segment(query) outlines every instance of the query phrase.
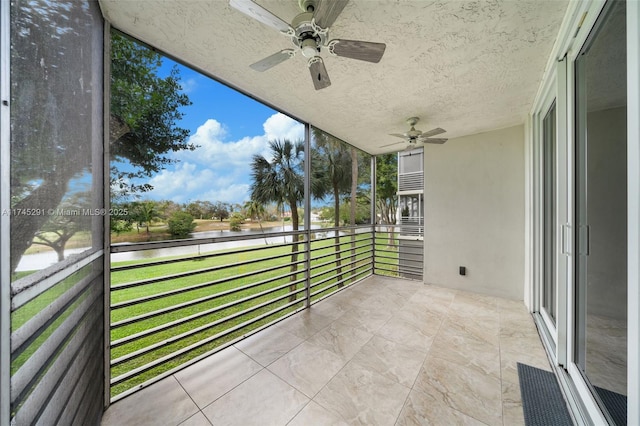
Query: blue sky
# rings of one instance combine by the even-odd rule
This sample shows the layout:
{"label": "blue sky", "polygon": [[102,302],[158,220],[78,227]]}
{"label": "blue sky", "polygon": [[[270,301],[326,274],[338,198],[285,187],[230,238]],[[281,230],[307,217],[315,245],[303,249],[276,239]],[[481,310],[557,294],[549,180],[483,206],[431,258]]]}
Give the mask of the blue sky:
{"label": "blue sky", "polygon": [[[148,181],[155,189],[143,195],[144,199],[171,200],[180,203],[198,200],[215,202],[242,203],[249,199],[250,173],[250,164],[254,154],[259,154],[269,158],[268,141],[275,138],[304,139],[304,125],[188,68],[178,65],[183,90],[190,98],[192,105],[183,109],[184,117],[178,126],[191,130],[190,142],[200,147],[194,151],[185,151],[168,154],[179,161],[156,174]],[[158,74],[162,76],[168,73],[174,62],[166,59]]]}

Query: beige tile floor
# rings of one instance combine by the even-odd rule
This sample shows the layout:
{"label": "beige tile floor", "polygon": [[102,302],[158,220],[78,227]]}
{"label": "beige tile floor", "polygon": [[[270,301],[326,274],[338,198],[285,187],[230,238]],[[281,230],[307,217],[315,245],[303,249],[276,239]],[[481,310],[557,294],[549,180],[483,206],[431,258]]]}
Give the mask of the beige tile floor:
{"label": "beige tile floor", "polygon": [[282,322],[250,337],[112,405],[104,415],[102,425],[243,425],[484,425],[524,425],[516,364],[520,362],[551,371],[532,319],[521,302],[436,287],[416,282],[375,276],[341,292]]}

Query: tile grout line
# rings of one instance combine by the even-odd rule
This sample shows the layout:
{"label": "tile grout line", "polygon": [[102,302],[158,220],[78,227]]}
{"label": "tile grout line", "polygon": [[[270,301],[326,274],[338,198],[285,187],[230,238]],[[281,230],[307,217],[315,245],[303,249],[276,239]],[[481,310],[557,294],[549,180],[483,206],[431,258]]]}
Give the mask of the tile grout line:
{"label": "tile grout line", "polygon": [[191,418],[199,413],[201,413],[205,418],[210,425],[212,425],[211,421],[208,418],[203,412],[202,410],[192,397],[175,375],[175,374],[170,375],[172,376],[183,390],[198,409],[198,411],[177,425],[178,426]]}
{"label": "tile grout line", "polygon": [[410,390],[400,411],[396,420],[395,424],[397,425],[401,415],[404,409],[407,405],[409,398],[411,394],[414,390],[421,392],[421,391],[414,389],[417,380],[425,364],[431,350],[431,347],[436,338],[439,334],[442,328],[443,323],[448,316],[448,314],[452,300],[447,308],[447,310],[439,324],[438,329],[435,334],[429,348],[426,352],[425,357],[422,362],[421,368],[418,371],[411,385]]}
{"label": "tile grout line", "polygon": [[[347,367],[353,360],[356,354],[367,344],[375,337],[377,336],[376,332],[371,332],[371,336],[360,348],[354,355],[350,357],[340,369],[329,379],[311,399],[311,400],[323,408],[337,415],[344,420],[345,420],[342,416],[319,402],[315,400],[315,399],[337,375]],[[378,328],[378,331],[384,327],[394,316],[393,314],[383,325]],[[340,317],[332,321],[337,323]],[[398,418],[402,411],[403,406],[398,414]],[[352,327],[354,326],[350,324],[345,324]],[[398,383],[403,386],[405,385]]]}

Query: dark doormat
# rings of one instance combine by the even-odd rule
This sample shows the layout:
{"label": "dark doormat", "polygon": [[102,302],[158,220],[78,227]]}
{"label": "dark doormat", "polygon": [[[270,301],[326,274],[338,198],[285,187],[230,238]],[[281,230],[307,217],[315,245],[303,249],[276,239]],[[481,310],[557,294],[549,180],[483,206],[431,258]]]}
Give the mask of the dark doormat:
{"label": "dark doormat", "polygon": [[517,363],[518,374],[522,400],[525,424],[528,426],[558,426],[573,425],[573,423],[555,375],[551,372],[540,369],[525,364]]}
{"label": "dark doormat", "polygon": [[627,425],[627,397],[618,393],[605,389],[594,386],[602,402],[616,425]]}

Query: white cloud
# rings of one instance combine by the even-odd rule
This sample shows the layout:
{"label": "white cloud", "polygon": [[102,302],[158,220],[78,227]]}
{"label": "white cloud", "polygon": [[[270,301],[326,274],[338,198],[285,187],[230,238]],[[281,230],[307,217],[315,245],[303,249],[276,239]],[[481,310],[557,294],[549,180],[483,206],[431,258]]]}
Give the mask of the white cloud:
{"label": "white cloud", "polygon": [[213,171],[209,169],[198,169],[196,165],[188,162],[181,162],[176,165],[174,170],[165,169],[148,181],[154,188],[150,193],[154,198],[163,199],[169,199],[178,202],[185,202],[189,200],[192,194],[196,194],[208,187],[209,183],[214,179]]}
{"label": "white cloud", "polygon": [[202,124],[190,138],[189,142],[194,144],[199,147],[193,151],[183,151],[177,154],[178,158],[186,160],[210,167],[220,168],[241,167],[246,167],[251,161],[254,154],[263,154],[267,147],[266,139],[264,135],[250,137],[248,136],[236,141],[224,141],[227,132],[223,125],[214,119],[209,119],[203,124]]}
{"label": "white cloud", "polygon": [[263,126],[267,140],[278,139],[288,139],[292,141],[304,140],[304,125],[281,113],[276,113],[268,118],[263,125]]}
{"label": "white cloud", "polygon": [[181,203],[191,200],[218,201],[233,203],[241,203],[249,199],[250,179],[250,166],[254,155],[260,155],[270,159],[268,141],[274,139],[288,139],[294,141],[304,138],[304,125],[280,113],[275,113],[263,123],[264,135],[246,136],[236,141],[226,141],[227,131],[223,124],[212,118],[203,123],[190,138],[189,142],[199,146],[195,151],[179,151],[174,157],[180,161],[173,168],[163,170],[148,182],[155,188],[149,195],[156,199],[168,199]]}

